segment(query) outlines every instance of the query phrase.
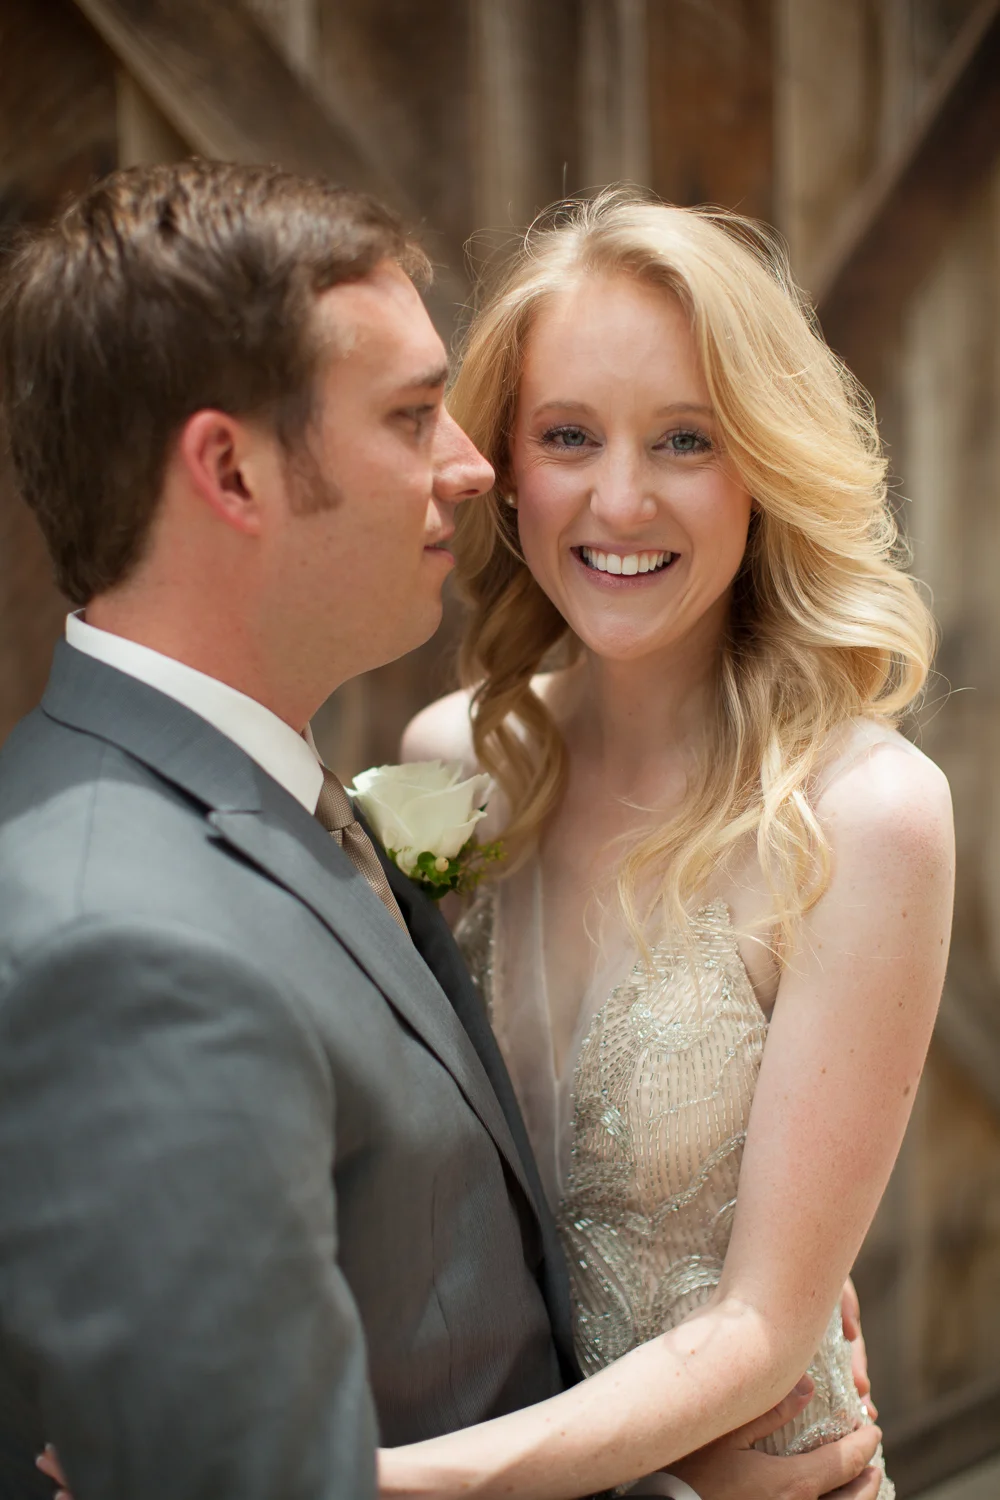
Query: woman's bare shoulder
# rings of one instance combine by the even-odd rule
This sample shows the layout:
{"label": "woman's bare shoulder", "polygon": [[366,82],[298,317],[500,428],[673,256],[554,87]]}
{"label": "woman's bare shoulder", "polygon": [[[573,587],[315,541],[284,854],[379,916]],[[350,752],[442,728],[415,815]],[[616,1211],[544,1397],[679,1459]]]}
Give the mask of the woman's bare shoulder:
{"label": "woman's bare shoulder", "polygon": [[927,755],[896,731],[882,726],[860,723],[852,728],[825,776],[814,805],[836,848],[845,843],[861,854],[894,850],[919,861],[952,854],[953,822],[950,788],[945,774]]}
{"label": "woman's bare shoulder", "polygon": [[470,690],[459,690],[437,700],[419,712],[404,729],[401,744],[401,759],[405,762],[436,760],[460,761],[470,775],[478,769],[473,744],[470,715],[471,695]]}
{"label": "woman's bare shoulder", "polygon": [[[470,774],[479,770],[473,742],[471,719],[472,689],[460,689],[433,702],[414,716],[404,730],[401,743],[401,759],[405,762],[439,759],[460,761]],[[558,707],[560,686],[566,673],[555,672],[536,675],[531,682],[532,691],[552,710]],[[517,732],[516,720],[510,720],[513,726]]]}

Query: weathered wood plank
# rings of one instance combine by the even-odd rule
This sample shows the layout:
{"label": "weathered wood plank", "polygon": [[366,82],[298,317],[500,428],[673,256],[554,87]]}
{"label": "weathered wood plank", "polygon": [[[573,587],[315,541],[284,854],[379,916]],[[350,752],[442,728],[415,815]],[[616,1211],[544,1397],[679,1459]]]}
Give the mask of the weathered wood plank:
{"label": "weathered wood plank", "polygon": [[770,220],[773,216],[773,93],[772,0],[647,0],[651,184],[662,197],[684,204],[711,202]]}
{"label": "weathered wood plank", "polygon": [[992,165],[1000,145],[1000,0],[982,0],[958,35],[907,137],[859,192],[810,281],[826,337],[867,385],[876,385],[909,300],[949,238],[959,214]]}
{"label": "weathered wood plank", "polygon": [[239,161],[275,161],[300,172],[330,177],[349,187],[374,192],[414,219],[417,213],[406,192],[390,178],[367,145],[357,121],[338,114],[335,101],[320,102],[281,54],[241,0],[133,0],[75,0],[123,65],[133,74],[169,122],[194,149],[206,156]]}
{"label": "weathered wood plank", "polygon": [[314,77],[318,58],[320,0],[245,0],[251,10],[261,18],[295,69],[306,76]]}
{"label": "weathered wood plank", "polygon": [[[115,60],[69,0],[0,0],[0,241],[16,231],[21,224],[47,221],[67,195],[80,190],[116,166]],[[54,585],[50,563],[35,519],[15,494],[9,462],[0,445],[0,741],[40,698],[67,604]]]}
{"label": "weathered wood plank", "polygon": [[333,90],[318,91],[318,86],[296,71],[263,25],[241,0],[213,0],[209,7],[197,0],[74,0],[167,122],[196,152],[212,158],[251,162],[275,162],[303,174],[324,176],[351,188],[370,192],[395,207],[410,224],[421,229],[438,272],[427,302],[443,334],[450,333],[455,309],[466,297],[458,250],[441,235],[386,165],[387,153],[375,146],[357,109],[345,108]]}
{"label": "weathered wood plank", "polygon": [[472,9],[467,0],[435,0],[435,5],[415,8],[409,0],[316,0],[316,46],[310,73],[324,98],[340,99],[342,108],[365,123],[366,138],[394,180],[406,184],[408,192],[453,251],[453,270],[461,271],[460,247],[475,221],[472,204],[474,170],[473,155],[471,60]]}
{"label": "weathered wood plank", "polygon": [[886,1432],[885,1443],[888,1467],[894,1481],[899,1500],[910,1500],[947,1478],[969,1468],[1000,1452],[1000,1380],[993,1377],[950,1398],[940,1399],[896,1430]]}
{"label": "weathered wood plank", "polygon": [[184,160],[190,155],[190,147],[151,100],[132,74],[122,67],[118,67],[116,80],[119,166],[148,165]]}
{"label": "weathered wood plank", "polygon": [[43,7],[31,0],[0,0],[0,225],[47,217],[62,196],[114,167],[116,158],[114,60],[69,0],[51,0]]}
{"label": "weathered wood plank", "polygon": [[648,184],[651,178],[650,145],[648,17],[645,0],[584,0],[581,16],[580,67],[580,99],[581,169],[584,184],[591,187],[618,181]]}
{"label": "weathered wood plank", "polygon": [[793,270],[798,280],[807,287],[846,206],[869,175],[877,159],[879,105],[883,96],[879,50],[873,45],[871,0],[811,0],[807,7],[798,0],[776,0],[775,135],[775,219],[787,241]]}
{"label": "weathered wood plank", "polygon": [[474,80],[470,115],[475,156],[473,210],[477,230],[508,232],[522,228],[542,208],[580,186],[578,99],[579,17],[571,0],[548,0],[544,6],[528,0],[473,0],[470,12],[472,18],[471,57]]}

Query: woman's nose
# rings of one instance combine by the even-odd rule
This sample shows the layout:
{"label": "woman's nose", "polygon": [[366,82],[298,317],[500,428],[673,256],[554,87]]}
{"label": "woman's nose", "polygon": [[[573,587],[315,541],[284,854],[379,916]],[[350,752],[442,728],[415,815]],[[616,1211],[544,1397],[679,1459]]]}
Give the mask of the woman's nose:
{"label": "woman's nose", "polygon": [[647,487],[643,464],[631,458],[610,456],[592,472],[592,484],[590,503],[591,513],[607,527],[624,529],[648,523],[656,514],[657,506],[655,497]]}

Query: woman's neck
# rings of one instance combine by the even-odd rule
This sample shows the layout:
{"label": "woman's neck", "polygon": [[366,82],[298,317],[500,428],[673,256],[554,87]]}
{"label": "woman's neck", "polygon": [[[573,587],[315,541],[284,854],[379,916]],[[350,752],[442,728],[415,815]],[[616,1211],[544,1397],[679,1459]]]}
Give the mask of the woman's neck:
{"label": "woman's neck", "polygon": [[700,749],[715,699],[720,642],[718,631],[679,643],[668,651],[633,660],[609,660],[588,652],[566,676],[563,691],[562,729],[572,758],[586,761],[610,791],[620,797],[643,801],[668,776]]}

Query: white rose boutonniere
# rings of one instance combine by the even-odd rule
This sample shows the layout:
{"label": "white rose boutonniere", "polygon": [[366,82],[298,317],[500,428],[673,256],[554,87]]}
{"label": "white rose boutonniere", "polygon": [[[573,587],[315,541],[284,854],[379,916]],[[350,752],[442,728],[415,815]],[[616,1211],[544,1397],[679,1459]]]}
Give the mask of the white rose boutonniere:
{"label": "white rose boutonniere", "polygon": [[474,889],[488,864],[504,856],[501,841],[477,845],[474,830],[482,818],[493,785],[489,776],[482,774],[463,779],[461,763],[434,761],[376,767],[360,773],[349,790],[391,859],[408,876],[427,887],[428,893],[437,899],[452,890],[464,894]]}

